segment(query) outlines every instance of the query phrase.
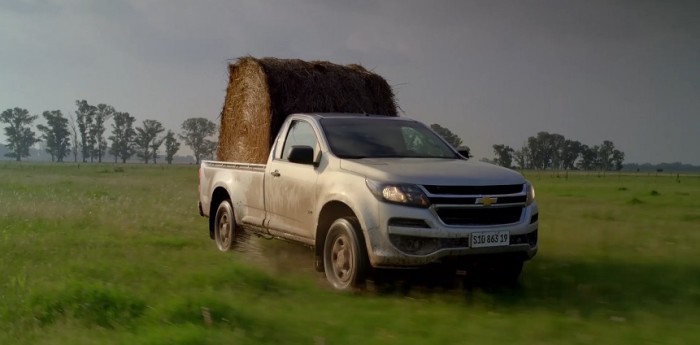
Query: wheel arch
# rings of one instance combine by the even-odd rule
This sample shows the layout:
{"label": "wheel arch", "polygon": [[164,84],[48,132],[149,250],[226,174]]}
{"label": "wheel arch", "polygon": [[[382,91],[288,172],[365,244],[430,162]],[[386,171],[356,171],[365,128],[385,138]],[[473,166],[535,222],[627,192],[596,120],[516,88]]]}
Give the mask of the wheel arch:
{"label": "wheel arch", "polygon": [[216,215],[216,212],[218,208],[220,203],[225,200],[231,200],[229,192],[223,187],[219,186],[214,189],[211,200],[210,204],[209,229],[209,234],[211,239],[214,239],[214,227]]}
{"label": "wheel arch", "polygon": [[[333,200],[327,202],[322,208],[318,220],[315,235],[315,240],[314,251],[316,259],[316,271],[323,272],[323,248],[331,224],[336,220],[343,217],[358,217],[351,207],[342,201]],[[362,229],[358,229],[358,236],[364,237]]]}

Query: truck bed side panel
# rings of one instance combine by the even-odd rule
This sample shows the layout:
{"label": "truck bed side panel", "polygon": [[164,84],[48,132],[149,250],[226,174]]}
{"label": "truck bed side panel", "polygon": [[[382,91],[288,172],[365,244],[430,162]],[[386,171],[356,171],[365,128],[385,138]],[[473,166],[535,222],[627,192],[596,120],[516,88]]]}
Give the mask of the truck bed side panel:
{"label": "truck bed side panel", "polygon": [[229,196],[233,206],[236,223],[241,224],[245,220],[251,224],[261,225],[265,217],[264,198],[263,190],[265,165],[208,161],[204,161],[202,165],[200,199],[204,213],[211,216],[214,211],[210,211],[213,193],[218,188],[223,188]]}

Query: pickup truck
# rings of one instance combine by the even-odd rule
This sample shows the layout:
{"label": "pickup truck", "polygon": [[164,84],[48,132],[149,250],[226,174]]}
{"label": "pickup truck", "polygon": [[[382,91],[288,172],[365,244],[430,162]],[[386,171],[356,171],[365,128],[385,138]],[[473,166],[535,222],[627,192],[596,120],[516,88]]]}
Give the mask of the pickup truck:
{"label": "pickup truck", "polygon": [[199,173],[199,211],[201,216],[209,217],[209,234],[221,251],[229,251],[244,232],[302,243],[314,249],[317,270],[325,273],[328,281],[337,290],[360,288],[371,271],[375,275],[384,268],[415,268],[435,264],[441,267],[458,267],[462,265],[484,267],[495,277],[513,282],[517,281],[524,263],[536,254],[538,247],[538,213],[533,186],[518,172],[486,163],[471,161],[421,122],[402,117],[373,116],[364,114],[319,113],[315,114],[293,114],[287,117],[274,142],[266,165],[216,161],[202,161]]}

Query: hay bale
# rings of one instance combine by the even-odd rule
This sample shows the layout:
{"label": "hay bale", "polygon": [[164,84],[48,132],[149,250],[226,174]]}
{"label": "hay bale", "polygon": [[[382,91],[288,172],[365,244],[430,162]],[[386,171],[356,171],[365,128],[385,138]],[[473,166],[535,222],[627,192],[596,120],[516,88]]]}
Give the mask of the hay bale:
{"label": "hay bale", "polygon": [[331,112],[364,113],[397,116],[397,110],[392,89],[382,77],[369,71],[359,65],[342,66],[323,61],[306,62],[301,60],[244,57],[229,66],[229,82],[222,112],[217,155],[217,160],[256,163],[265,163],[275,138],[287,116],[294,113]]}

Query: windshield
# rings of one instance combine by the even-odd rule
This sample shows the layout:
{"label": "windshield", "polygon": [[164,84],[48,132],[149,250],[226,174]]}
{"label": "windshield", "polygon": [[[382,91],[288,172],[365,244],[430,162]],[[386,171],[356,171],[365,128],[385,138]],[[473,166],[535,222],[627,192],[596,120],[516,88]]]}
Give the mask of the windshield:
{"label": "windshield", "polygon": [[359,117],[357,118],[323,118],[321,123],[332,151],[335,155],[341,158],[380,158],[384,157],[407,158],[458,158],[454,151],[434,133],[422,124],[416,122],[372,117]]}

